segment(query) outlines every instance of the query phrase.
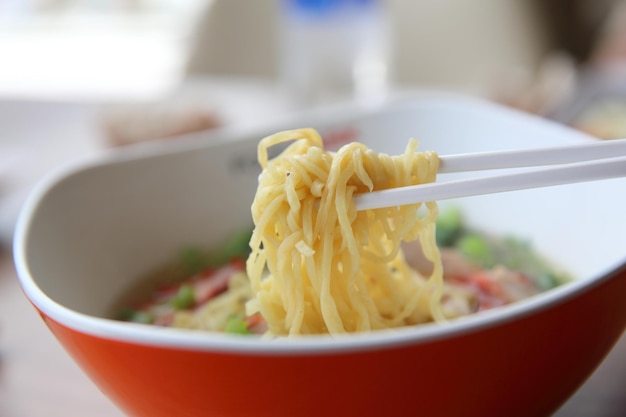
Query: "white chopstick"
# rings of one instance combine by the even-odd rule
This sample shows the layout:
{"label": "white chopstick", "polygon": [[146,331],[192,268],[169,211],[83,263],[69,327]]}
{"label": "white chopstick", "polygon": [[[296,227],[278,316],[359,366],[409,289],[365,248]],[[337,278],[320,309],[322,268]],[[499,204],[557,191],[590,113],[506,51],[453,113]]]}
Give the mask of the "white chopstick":
{"label": "white chopstick", "polygon": [[616,140],[607,140],[588,143],[564,146],[478,153],[440,156],[440,165],[438,173],[447,173],[496,169],[540,166],[580,162],[620,156],[626,156],[626,139],[618,139]]}
{"label": "white chopstick", "polygon": [[490,169],[532,167],[544,165],[557,165],[551,167],[491,176],[403,187],[360,194],[355,196],[356,210],[362,210],[395,206],[478,195],[599,180],[622,177],[626,177],[626,139],[619,139],[574,146],[447,156],[440,157],[441,164],[439,172],[443,173]]}

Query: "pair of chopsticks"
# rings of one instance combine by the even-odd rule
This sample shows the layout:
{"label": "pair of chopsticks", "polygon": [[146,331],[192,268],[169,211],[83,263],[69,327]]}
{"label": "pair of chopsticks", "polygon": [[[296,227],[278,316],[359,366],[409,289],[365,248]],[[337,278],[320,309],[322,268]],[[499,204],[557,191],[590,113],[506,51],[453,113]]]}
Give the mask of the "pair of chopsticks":
{"label": "pair of chopsticks", "polygon": [[355,200],[357,210],[371,209],[478,195],[599,180],[622,177],[626,177],[626,139],[615,139],[585,144],[546,148],[441,156],[438,173],[449,173],[511,168],[553,166],[513,173],[395,188],[356,195]]}

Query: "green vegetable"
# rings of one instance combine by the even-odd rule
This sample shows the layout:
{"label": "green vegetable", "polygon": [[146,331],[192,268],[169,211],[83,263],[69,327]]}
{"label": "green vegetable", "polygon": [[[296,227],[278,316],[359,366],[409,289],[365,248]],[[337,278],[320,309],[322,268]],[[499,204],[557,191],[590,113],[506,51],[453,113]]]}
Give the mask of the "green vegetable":
{"label": "green vegetable", "polygon": [[537,275],[533,278],[538,287],[542,290],[546,290],[554,288],[561,284],[563,282],[561,278],[556,275],[556,274],[548,272],[544,272]]}
{"label": "green vegetable", "polygon": [[241,316],[237,315],[233,315],[228,318],[225,327],[224,332],[232,334],[240,334],[244,335],[253,333],[247,328],[247,323]]}
{"label": "green vegetable", "polygon": [[474,233],[470,233],[461,238],[461,239],[457,244],[459,251],[469,259],[475,262],[485,268],[490,268],[494,266],[496,262],[494,255],[489,243],[485,237],[479,234]]}
{"label": "green vegetable", "polygon": [[246,229],[230,237],[223,245],[208,253],[207,258],[206,256],[208,266],[215,267],[225,264],[231,260],[237,258],[245,258],[250,253],[249,242],[252,234],[251,230]]}
{"label": "green vegetable", "polygon": [[208,252],[204,252],[195,248],[187,248],[181,251],[179,255],[179,262],[187,275],[193,275],[206,269],[221,266],[236,258],[246,258],[250,252],[249,243],[252,233],[251,229],[246,229],[233,235],[223,244]]}
{"label": "green vegetable", "polygon": [[154,321],[154,316],[149,313],[129,308],[126,308],[119,311],[116,317],[119,321],[120,320],[139,323],[146,324],[152,324]]}
{"label": "green vegetable", "polygon": [[439,215],[436,225],[436,236],[437,244],[442,247],[449,247],[454,246],[455,242],[459,239],[464,232],[464,226],[461,211],[455,207],[447,210]]}
{"label": "green vegetable", "polygon": [[234,235],[231,239],[229,239],[226,243],[223,248],[224,254],[228,259],[228,260],[239,257],[246,257],[250,253],[250,249],[249,245],[252,234],[252,230],[244,230]]}
{"label": "green vegetable", "polygon": [[192,307],[195,303],[195,292],[193,287],[184,283],[179,289],[176,295],[170,300],[170,304],[175,308],[180,310],[185,309]]}
{"label": "green vegetable", "polygon": [[197,273],[201,271],[207,267],[207,261],[205,255],[199,250],[195,248],[186,248],[181,251],[179,255],[179,259],[180,263],[187,274],[192,275]]}
{"label": "green vegetable", "polygon": [[541,290],[547,290],[555,287],[569,280],[566,276],[561,276],[555,272],[553,266],[537,253],[529,242],[509,237],[502,240],[497,250],[498,254],[496,260],[510,269],[519,271],[532,279]]}

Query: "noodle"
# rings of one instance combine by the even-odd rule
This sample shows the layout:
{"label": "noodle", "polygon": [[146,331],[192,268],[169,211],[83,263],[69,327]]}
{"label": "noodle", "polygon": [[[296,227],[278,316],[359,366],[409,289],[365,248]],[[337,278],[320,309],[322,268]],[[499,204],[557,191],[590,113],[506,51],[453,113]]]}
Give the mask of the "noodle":
{"label": "noodle", "polygon": [[[353,197],[357,194],[388,188],[435,181],[439,161],[435,152],[417,153],[417,141],[410,140],[403,155],[395,156],[378,154],[357,143],[346,145],[335,153],[324,150],[320,136],[311,128],[280,133],[263,139],[258,147],[258,158],[263,170],[252,209],[255,228],[252,233],[247,227],[211,249],[185,248],[177,260],[152,274],[115,306],[114,318],[139,323],[242,335],[252,334],[265,336],[361,332],[456,318],[517,302],[569,281],[568,274],[558,271],[531,249],[527,242],[510,237],[498,238],[467,227],[459,210],[448,210],[439,217],[436,202],[356,212]],[[292,142],[278,157],[270,159],[267,152],[271,146]]]}
{"label": "noodle", "polygon": [[[252,251],[246,264],[254,298],[247,304],[247,315],[259,312],[265,318],[270,334],[287,335],[358,332],[402,326],[444,319],[441,304],[443,285],[441,258],[435,240],[435,222],[438,212],[436,202],[362,211],[357,211],[353,202],[354,194],[383,189],[431,182],[435,181],[439,160],[434,152],[416,152],[418,141],[410,140],[403,155],[395,156],[378,154],[359,143],[347,144],[335,153],[324,150],[321,137],[314,129],[301,129],[276,134],[262,139],[258,148],[258,160],[263,169],[252,208],[252,214],[255,226],[250,243]],[[407,265],[400,247],[402,241],[420,240],[425,256],[434,266],[429,276],[421,276]],[[268,159],[268,148],[274,145],[293,141],[276,159]]]}

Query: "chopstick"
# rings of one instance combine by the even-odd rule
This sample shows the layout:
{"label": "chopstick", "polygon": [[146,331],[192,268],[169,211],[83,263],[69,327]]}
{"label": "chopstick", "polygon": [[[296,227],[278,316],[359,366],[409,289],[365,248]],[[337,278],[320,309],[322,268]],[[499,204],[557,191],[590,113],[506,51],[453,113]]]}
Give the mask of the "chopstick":
{"label": "chopstick", "polygon": [[439,173],[446,173],[556,165],[546,168],[534,169],[513,173],[395,188],[356,195],[355,200],[357,210],[371,209],[478,195],[599,180],[622,177],[626,177],[626,139],[616,139],[587,144],[558,147],[494,152],[458,155],[440,156],[440,166]]}
{"label": "chopstick", "polygon": [[440,165],[438,173],[448,173],[483,170],[539,166],[580,162],[626,155],[626,139],[617,139],[589,143],[554,147],[488,152],[481,153],[440,156]]}

